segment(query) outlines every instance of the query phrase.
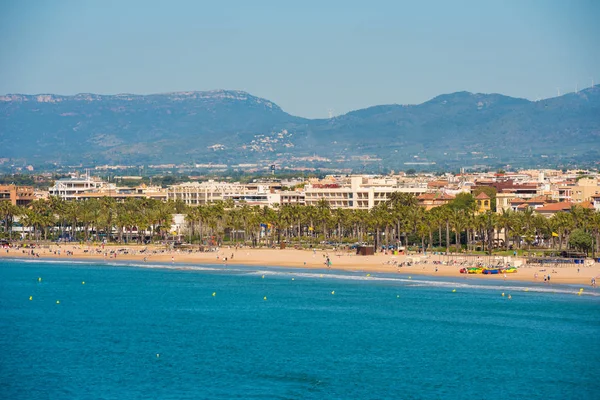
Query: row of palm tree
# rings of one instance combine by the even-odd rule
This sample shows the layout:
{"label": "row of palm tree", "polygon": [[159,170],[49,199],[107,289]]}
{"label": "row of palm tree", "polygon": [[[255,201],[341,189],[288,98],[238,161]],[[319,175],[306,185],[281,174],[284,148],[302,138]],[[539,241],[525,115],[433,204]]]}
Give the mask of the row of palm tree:
{"label": "row of palm tree", "polygon": [[316,206],[289,205],[273,208],[222,201],[196,207],[189,207],[180,202],[162,202],[157,200],[132,198],[120,203],[108,197],[75,202],[70,202],[55,198],[35,201],[26,207],[13,206],[8,202],[0,202],[0,216],[5,234],[11,238],[13,222],[18,218],[21,226],[30,227],[32,239],[48,239],[49,235],[84,240],[103,238],[119,242],[137,240],[163,240],[168,237],[174,212],[184,214],[187,225],[185,233],[189,242],[217,244],[227,239],[235,243],[246,243],[254,245],[271,245],[285,241],[289,243],[316,243],[325,241],[339,243],[365,242],[373,244],[378,248],[394,245],[407,246],[417,244],[423,249],[443,248],[447,251],[480,250],[491,252],[494,248],[525,247],[530,248],[543,242],[548,246],[560,250],[566,248],[571,233],[578,228],[593,237],[595,244],[590,250],[597,253],[600,240],[600,212],[576,206],[568,212],[560,212],[548,219],[532,210],[477,213],[472,196],[468,194],[461,195],[448,204],[428,210],[420,206],[414,196],[401,193],[393,193],[389,201],[380,203],[368,210],[332,209],[327,201],[321,199]]}
{"label": "row of palm tree", "polygon": [[[121,242],[125,239],[130,242],[134,232],[149,232],[149,237],[165,237],[171,225],[173,213],[182,208],[172,202],[166,203],[151,199],[129,199],[122,203],[117,203],[114,199],[107,197],[74,202],[65,201],[57,197],[51,197],[47,200],[43,199],[34,201],[26,206],[15,206],[8,202],[0,202],[0,221],[4,221],[4,231],[8,238],[13,238],[13,225],[17,218],[21,226],[30,228],[30,238],[35,240],[48,239],[50,234],[55,238],[65,238],[84,240],[97,239],[101,236]],[[145,236],[136,234],[136,238],[141,241]]]}

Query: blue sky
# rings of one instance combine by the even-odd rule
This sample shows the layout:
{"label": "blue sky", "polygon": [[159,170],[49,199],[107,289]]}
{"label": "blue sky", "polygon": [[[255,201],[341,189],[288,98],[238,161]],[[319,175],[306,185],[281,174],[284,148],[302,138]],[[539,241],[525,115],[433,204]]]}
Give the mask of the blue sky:
{"label": "blue sky", "polygon": [[273,101],[289,113],[306,117],[325,117],[331,109],[335,115],[377,104],[411,104],[423,102],[439,94],[464,90],[487,93],[494,92],[532,99],[556,96],[558,87],[562,93],[591,85],[592,78],[600,83],[600,0],[544,0],[350,1],[252,1],[52,0],[0,0],[0,94],[9,93],[141,93],[220,89],[240,89]]}

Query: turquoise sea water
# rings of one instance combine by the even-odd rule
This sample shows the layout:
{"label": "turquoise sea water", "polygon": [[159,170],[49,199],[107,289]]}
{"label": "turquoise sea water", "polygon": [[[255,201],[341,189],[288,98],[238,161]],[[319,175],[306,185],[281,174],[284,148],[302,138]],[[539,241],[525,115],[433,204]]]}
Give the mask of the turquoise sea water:
{"label": "turquoise sea water", "polygon": [[[251,267],[180,267],[152,265],[108,265],[83,263],[0,261],[0,399],[491,399],[600,399],[600,296],[589,287],[578,297],[576,287],[487,283],[482,280],[441,280],[393,275],[366,276],[360,273],[297,271]],[[500,295],[511,293],[512,299]]]}

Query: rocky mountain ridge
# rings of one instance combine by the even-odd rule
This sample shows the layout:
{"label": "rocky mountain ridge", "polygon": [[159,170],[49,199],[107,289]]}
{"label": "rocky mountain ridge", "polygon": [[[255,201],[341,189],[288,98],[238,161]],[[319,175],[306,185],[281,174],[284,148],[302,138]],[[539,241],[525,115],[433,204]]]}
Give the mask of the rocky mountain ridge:
{"label": "rocky mountain ridge", "polygon": [[441,95],[419,105],[380,105],[358,110],[330,119],[308,119],[290,115],[274,103],[242,91],[226,90],[178,92],[146,95],[126,94],[109,95],[83,94],[68,96],[49,94],[28,95],[14,94],[0,96],[0,158],[24,160],[29,163],[113,163],[210,162],[226,164],[277,162],[281,164],[310,156],[343,166],[373,163],[389,168],[399,168],[404,165],[447,165],[464,162],[493,164],[516,163],[526,160],[538,162],[600,158],[600,87],[593,87],[574,93],[534,102],[497,94],[477,94],[462,92]]}

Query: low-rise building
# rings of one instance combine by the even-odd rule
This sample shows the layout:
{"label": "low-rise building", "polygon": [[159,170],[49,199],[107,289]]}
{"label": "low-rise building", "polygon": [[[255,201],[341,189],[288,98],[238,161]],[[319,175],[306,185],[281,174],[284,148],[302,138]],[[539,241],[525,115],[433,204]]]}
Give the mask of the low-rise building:
{"label": "low-rise building", "polygon": [[142,185],[134,188],[124,187],[121,188],[117,187],[104,188],[99,190],[80,193],[73,195],[73,199],[78,201],[96,198],[96,199],[103,198],[113,198],[118,202],[122,202],[129,198],[148,199],[152,199],[162,201],[167,201],[167,190],[159,187]]}
{"label": "low-rise building", "polygon": [[455,199],[453,195],[442,193],[436,192],[438,193],[428,193],[422,194],[417,197],[418,203],[420,206],[425,207],[426,210],[430,210],[433,208],[445,205]]}
{"label": "low-rise building", "polygon": [[36,199],[35,194],[34,188],[31,186],[21,186],[12,184],[10,185],[0,185],[0,201],[10,201],[14,205],[27,205]]}
{"label": "low-rise building", "polygon": [[558,201],[567,201],[578,202],[591,201],[593,195],[600,194],[600,187],[598,184],[598,179],[594,177],[595,178],[582,178],[578,180],[574,179],[558,185]]}
{"label": "low-rise building", "polygon": [[592,199],[591,202],[593,206],[596,211],[600,211],[600,194],[595,195],[591,196]]}
{"label": "low-rise building", "polygon": [[484,213],[488,211],[491,211],[491,199],[486,193],[482,192],[480,194],[475,197],[475,199],[477,206],[477,213]]}
{"label": "low-rise building", "polygon": [[580,206],[586,208],[593,208],[594,206],[589,202],[578,203],[568,202],[560,202],[556,203],[549,203],[535,209],[535,213],[545,216],[547,219],[559,212],[570,212],[573,206]]}

